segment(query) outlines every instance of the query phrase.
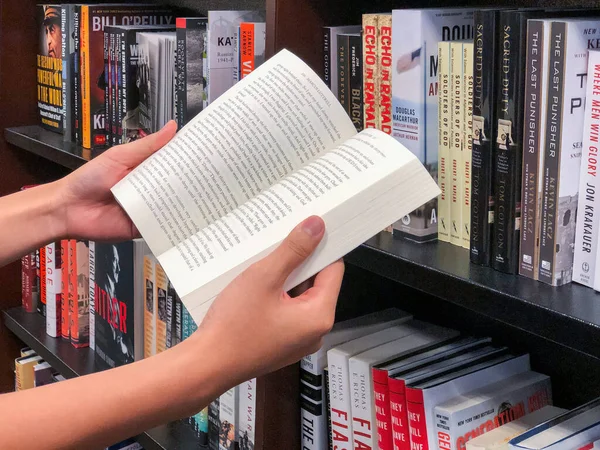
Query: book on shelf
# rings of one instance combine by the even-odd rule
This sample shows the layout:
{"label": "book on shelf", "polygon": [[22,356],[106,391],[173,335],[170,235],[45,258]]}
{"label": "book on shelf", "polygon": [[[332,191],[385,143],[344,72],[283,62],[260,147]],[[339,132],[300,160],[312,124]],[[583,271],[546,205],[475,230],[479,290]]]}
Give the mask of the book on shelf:
{"label": "book on shelf", "polygon": [[[284,239],[294,226],[310,215],[323,216],[328,234],[313,255],[291,274],[283,288],[289,289],[312,276],[405,214],[439,195],[438,186],[415,156],[387,134],[371,129],[358,133],[341,105],[315,73],[295,55],[284,50],[266,62],[205,109],[183,128],[174,139],[113,187],[112,193],[135,223],[195,321],[199,324],[215,297],[243,270],[269,253]],[[197,192],[211,192],[211,197],[206,198]]]}

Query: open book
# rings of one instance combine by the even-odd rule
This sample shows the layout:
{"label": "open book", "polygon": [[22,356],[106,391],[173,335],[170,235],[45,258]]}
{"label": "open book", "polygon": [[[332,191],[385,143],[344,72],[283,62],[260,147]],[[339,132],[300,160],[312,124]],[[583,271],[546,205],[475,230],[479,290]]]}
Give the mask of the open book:
{"label": "open book", "polygon": [[326,234],[316,251],[288,278],[285,289],[289,290],[314,275],[394,222],[439,194],[438,186],[415,156],[389,135],[370,128],[358,133],[342,106],[320,78],[303,61],[285,49],[271,58],[213,102],[181,129],[173,139],[114,186],[112,192],[134,223],[165,271],[196,323],[200,323],[215,297],[240,273],[276,248],[294,227],[310,215],[319,215],[326,223]]}

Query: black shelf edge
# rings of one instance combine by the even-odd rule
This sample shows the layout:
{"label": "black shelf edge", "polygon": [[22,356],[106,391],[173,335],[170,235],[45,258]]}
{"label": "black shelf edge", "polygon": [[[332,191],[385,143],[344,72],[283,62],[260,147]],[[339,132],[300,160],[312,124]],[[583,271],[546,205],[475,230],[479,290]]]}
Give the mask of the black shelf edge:
{"label": "black shelf edge", "polygon": [[71,142],[65,142],[62,135],[45,129],[38,125],[16,127],[6,128],[4,134],[6,141],[22,149],[35,154],[60,165],[70,169],[75,169],[81,166],[95,156],[101,153],[104,150],[91,150],[78,146]]}
{"label": "black shelf edge", "polygon": [[417,243],[393,238],[391,234],[382,232],[369,240],[346,256],[344,260],[348,263],[410,287],[527,331],[550,341],[556,342],[591,356],[600,357],[600,342],[597,338],[600,332],[600,296],[592,289],[573,283],[558,287],[554,287],[514,274],[501,273],[490,268],[470,263],[468,250],[443,242]]}
{"label": "black shelf edge", "polygon": [[[78,349],[72,346],[70,342],[59,338],[52,338],[46,334],[44,317],[37,313],[28,313],[21,307],[16,307],[3,312],[4,322],[7,328],[13,332],[16,336],[66,378],[71,378],[105,370],[94,358],[94,351],[89,348],[82,348]],[[144,433],[135,437],[145,450],[160,450],[190,448],[202,448],[191,426],[182,421],[177,421],[150,429]]]}

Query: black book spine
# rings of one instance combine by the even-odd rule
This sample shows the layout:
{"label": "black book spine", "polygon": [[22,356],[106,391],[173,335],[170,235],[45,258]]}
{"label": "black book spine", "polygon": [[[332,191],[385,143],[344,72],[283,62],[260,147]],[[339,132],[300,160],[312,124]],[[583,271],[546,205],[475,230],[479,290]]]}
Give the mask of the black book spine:
{"label": "black book spine", "polygon": [[69,42],[72,24],[72,18],[70,12],[72,5],[63,4],[61,7],[61,31],[62,79],[62,104],[63,126],[63,135],[65,141],[70,141],[72,130],[72,115],[70,99],[71,94],[70,81],[70,53]]}
{"label": "black book spine", "polygon": [[479,10],[474,12],[474,42],[475,48],[474,57],[473,130],[471,194],[471,212],[470,259],[472,263],[486,266],[490,265],[490,252],[491,234],[493,223],[493,139],[496,127],[495,112],[495,97],[498,74],[495,57],[498,46],[498,31],[499,12],[494,10]]}
{"label": "black book spine", "polygon": [[218,396],[217,398],[210,403],[208,409],[208,446],[209,450],[219,450],[219,432],[221,427],[220,420],[220,400]]}
{"label": "black book spine", "polygon": [[124,110],[123,106],[125,95],[124,90],[127,81],[126,76],[126,30],[120,30],[117,39],[117,51],[118,55],[117,64],[117,87],[115,113],[115,134],[116,144],[118,145],[123,143],[123,126]]}
{"label": "black book spine", "polygon": [[[104,108],[106,112],[109,112],[111,108],[111,100],[110,96],[112,95],[112,78],[111,74],[112,70],[112,62],[111,60],[112,46],[114,42],[114,38],[113,34],[107,26],[104,30],[103,54],[104,62],[104,77],[105,81],[104,98]],[[106,114],[104,125],[105,131],[107,134],[107,144],[112,147],[112,139],[110,133],[111,122],[110,124],[109,114]]]}
{"label": "black book spine", "polygon": [[175,292],[171,282],[168,280],[168,284],[166,300],[166,312],[167,316],[166,321],[166,348],[170,348],[174,346],[173,332],[174,328],[173,323],[174,316],[174,312]]}
{"label": "black book spine", "polygon": [[[186,38],[187,28],[185,27],[177,27],[176,32],[177,47],[176,58],[176,71],[177,75],[176,82],[177,112],[176,114],[178,129],[180,129],[185,125],[186,121],[187,100],[186,93],[187,80],[186,65]],[[183,21],[186,19],[181,19],[179,20]]]}
{"label": "black book spine", "polygon": [[81,99],[81,92],[80,71],[81,65],[80,42],[80,26],[81,6],[75,4],[73,12],[74,53],[74,60],[72,78],[73,97],[74,97],[73,103],[74,133],[75,144],[82,145],[82,121],[81,110],[82,106]]}
{"label": "black book spine", "polygon": [[553,277],[557,242],[556,238],[558,203],[558,182],[560,163],[560,146],[562,130],[563,98],[565,67],[566,22],[553,22],[551,26],[550,43],[550,53],[549,66],[552,71],[547,88],[548,94],[547,98],[546,133],[544,149],[543,188],[541,211],[540,247],[539,264],[539,280],[549,284],[553,284]]}
{"label": "black book spine", "polygon": [[330,67],[331,63],[330,59],[331,51],[331,29],[324,26],[323,33],[323,79],[327,87],[331,88],[331,71]]}
{"label": "black book spine", "polygon": [[501,12],[500,26],[501,42],[499,48],[503,50],[497,52],[498,62],[497,70],[501,74],[496,92],[497,129],[495,139],[494,172],[495,177],[494,224],[492,246],[492,267],[499,271],[513,274],[517,272],[519,245],[520,198],[522,154],[525,66],[526,47],[525,34],[528,17],[525,12]]}
{"label": "black book spine", "polygon": [[534,20],[529,22],[527,30],[527,46],[525,98],[524,126],[522,184],[521,201],[521,208],[522,226],[520,239],[519,262],[519,274],[532,279],[537,279],[536,248],[538,221],[538,188],[540,140],[542,81],[546,74],[542,73],[542,64],[543,56],[546,50],[543,46],[544,38],[544,22],[540,20]]}
{"label": "black book spine", "polygon": [[337,60],[338,76],[337,74],[338,82],[338,99],[348,114],[350,114],[350,97],[348,92],[349,86],[349,70],[350,66],[349,61],[349,36],[345,34],[337,34]]}
{"label": "black book spine", "polygon": [[359,34],[349,36],[349,68],[349,92],[350,116],[358,132],[364,128],[363,105],[363,75],[362,52],[362,36]]}

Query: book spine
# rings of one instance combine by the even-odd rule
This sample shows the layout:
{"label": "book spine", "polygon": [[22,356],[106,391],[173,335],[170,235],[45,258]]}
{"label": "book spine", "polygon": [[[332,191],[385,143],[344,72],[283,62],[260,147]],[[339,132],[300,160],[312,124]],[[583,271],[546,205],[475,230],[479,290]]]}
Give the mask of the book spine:
{"label": "book spine", "polygon": [[547,108],[546,115],[546,128],[543,176],[543,192],[541,214],[539,270],[539,280],[552,285],[554,280],[553,276],[556,257],[558,199],[558,181],[560,165],[560,146],[562,131],[563,101],[565,66],[566,24],[562,22],[553,22],[551,26],[551,45],[549,65],[552,69],[552,76],[549,75]]}
{"label": "book spine", "polygon": [[74,239],[69,239],[68,248],[69,256],[67,274],[68,291],[69,327],[69,334],[72,345],[77,341],[78,337],[77,333],[78,329],[77,288],[77,241]]}
{"label": "book spine", "polygon": [[328,448],[331,450],[333,450],[332,445],[333,435],[332,431],[331,412],[331,399],[329,387],[329,372],[327,367],[325,367],[323,373],[323,379],[325,399],[325,406],[324,410],[325,414],[325,420],[327,428],[327,438],[326,443],[323,444],[322,448]]}
{"label": "book spine", "polygon": [[392,98],[391,94],[392,62],[392,14],[379,14],[377,20],[377,78],[377,95],[376,93],[379,113],[378,128],[384,132],[391,135],[392,131]]}
{"label": "book spine", "polygon": [[46,333],[50,336],[55,338],[60,336],[61,300],[61,270],[60,247],[60,241],[49,243],[46,247],[46,287],[47,296],[46,319]]}
{"label": "book spine", "polygon": [[145,256],[144,259],[145,304],[144,309],[144,357],[147,358],[156,354],[156,338],[154,316],[156,307],[155,304],[155,265],[152,256]]}
{"label": "book spine", "polygon": [[324,410],[324,381],[323,368],[319,363],[319,352],[305,356],[301,361],[300,368],[300,389],[301,397],[300,401],[301,409],[301,445],[303,449],[310,450],[318,450],[327,447],[327,431],[326,416]]}
{"label": "book spine", "polygon": [[[256,379],[254,378],[241,384],[239,390],[239,417],[238,422],[239,426],[238,441],[241,449],[255,449],[256,413]],[[325,442],[320,448],[325,448]]]}
{"label": "book spine", "polygon": [[520,187],[521,183],[522,143],[524,99],[523,94],[525,55],[526,51],[522,31],[526,26],[526,20],[521,12],[501,12],[502,47],[503,51],[498,53],[498,70],[500,70],[500,81],[498,85],[496,106],[497,116],[497,131],[494,162],[495,188],[494,236],[492,242],[492,267],[499,271],[513,274],[517,272],[520,220]]}
{"label": "book spine", "polygon": [[[110,111],[111,103],[111,99],[113,87],[112,83],[113,79],[112,74],[113,69],[112,64],[112,47],[114,43],[114,36],[112,32],[109,32],[105,29],[103,33],[103,40],[104,76],[105,89],[104,90],[104,108],[106,112]],[[108,114],[104,122],[104,129],[107,136],[109,145],[112,145],[112,140],[110,134],[111,123]]]}
{"label": "book spine", "polygon": [[464,42],[463,47],[463,136],[462,166],[463,180],[462,189],[463,193],[462,198],[462,224],[461,228],[462,246],[466,249],[470,249],[470,234],[471,198],[472,144],[473,104],[473,66],[474,46],[472,42]]}
{"label": "book spine", "polygon": [[461,230],[462,226],[462,185],[461,166],[463,145],[462,132],[463,103],[462,98],[463,89],[462,58],[463,60],[462,42],[450,42],[450,49],[451,71],[451,144],[450,152],[451,170],[451,194],[450,198],[451,202],[451,213],[450,242],[455,245],[461,246],[462,240]]}
{"label": "book spine", "polygon": [[377,435],[375,419],[375,413],[373,409],[374,402],[373,398],[371,365],[359,358],[350,358],[349,363],[349,368],[351,380],[351,387],[352,437],[354,448],[376,448],[376,443]]}
{"label": "book spine", "polygon": [[71,74],[73,87],[73,116],[74,122],[73,126],[74,138],[76,144],[80,145],[83,143],[82,134],[82,108],[81,75],[81,50],[80,46],[81,40],[81,13],[82,7],[79,5],[75,5],[73,11],[73,23],[74,45],[74,57],[72,70]]}
{"label": "book spine", "polygon": [[330,69],[331,62],[330,58],[331,46],[331,28],[327,27],[323,27],[323,80],[327,87],[331,89],[331,67]]}
{"label": "book spine", "polygon": [[38,311],[38,308],[41,301],[40,274],[40,252],[38,248],[32,253],[33,263],[32,273],[33,278],[32,289],[32,311],[34,312]]}
{"label": "book spine", "polygon": [[22,297],[22,306],[26,312],[33,312],[32,305],[32,284],[33,280],[32,269],[31,270],[32,264],[31,255],[30,253],[25,255],[21,259],[21,279],[22,285],[21,289]]}
{"label": "book spine", "polygon": [[423,391],[416,388],[405,387],[406,399],[406,403],[410,441],[410,448],[424,450],[429,450],[428,441],[428,434],[426,422],[426,413],[425,409]]}
{"label": "book spine", "polygon": [[497,75],[495,56],[497,45],[498,11],[492,10],[478,10],[474,12],[475,46],[473,67],[474,79],[473,106],[473,137],[471,182],[472,180],[471,209],[471,218],[470,261],[475,264],[486,266],[490,264],[490,254],[491,234],[493,223],[493,174],[492,170],[493,152],[492,141],[496,124],[495,117],[495,94]]}
{"label": "book spine", "polygon": [[177,112],[177,119],[178,129],[181,129],[185,124],[187,119],[186,115],[187,107],[187,98],[186,94],[187,80],[186,61],[187,57],[186,52],[186,37],[187,31],[186,26],[187,18],[178,18],[176,24],[176,37],[177,41],[176,62],[176,69],[177,73],[176,84]]}
{"label": "book spine", "polygon": [[174,295],[175,299],[175,345],[179,343],[183,340],[182,333],[182,303],[179,297],[175,291]]}
{"label": "book spine", "polygon": [[61,335],[63,339],[70,339],[70,309],[69,268],[71,263],[70,250],[70,240],[66,239],[61,241],[61,259],[62,263],[61,268]]}
{"label": "book spine", "polygon": [[166,333],[165,348],[167,349],[173,347],[173,340],[173,328],[174,296],[174,289],[170,281],[167,279],[168,288],[167,286],[166,305]]}
{"label": "book spine", "polygon": [[116,136],[117,144],[124,144],[123,129],[123,121],[125,117],[126,107],[125,108],[127,81],[127,60],[126,55],[127,39],[126,41],[127,31],[121,30],[118,35],[118,62],[119,66],[118,75],[118,89],[116,111],[117,109],[116,118]]}
{"label": "book spine", "polygon": [[240,64],[241,70],[240,77],[243,78],[253,71],[256,65],[254,49],[255,47],[255,27],[253,23],[247,23],[245,22],[240,24]]}
{"label": "book spine", "polygon": [[533,20],[528,22],[527,35],[527,46],[525,98],[525,131],[523,141],[523,158],[521,204],[522,227],[520,240],[519,257],[519,274],[535,280],[538,278],[536,240],[536,231],[539,226],[539,222],[537,218],[538,200],[538,164],[541,147],[540,125],[541,121],[542,93],[542,81],[545,76],[542,63],[544,56],[544,22],[540,20]]}
{"label": "book spine", "polygon": [[230,389],[221,395],[219,399],[219,418],[221,426],[221,432],[225,435],[219,442],[219,450],[230,450],[230,445],[225,443],[229,440],[232,444],[235,439],[238,426],[237,419],[239,387],[235,387]]}
{"label": "book spine", "polygon": [[95,272],[96,268],[95,259],[95,241],[89,241],[89,347],[93,350],[95,350],[95,315],[96,311],[95,296]]}
{"label": "book spine", "polygon": [[63,126],[63,139],[66,141],[72,141],[72,130],[73,126],[72,119],[73,115],[71,99],[72,94],[70,77],[71,75],[71,54],[70,43],[72,27],[72,17],[70,13],[73,5],[61,4],[61,44],[62,66],[62,104]]}
{"label": "book spine", "polygon": [[410,441],[410,433],[408,421],[408,415],[406,406],[405,385],[403,380],[388,377],[388,382],[390,402],[391,420],[393,443],[393,450],[408,450],[411,448]]}
{"label": "book spine", "polygon": [[438,75],[439,83],[438,100],[439,104],[438,111],[438,154],[439,162],[438,183],[441,193],[438,199],[438,237],[441,242],[450,242],[451,209],[448,171],[450,158],[450,122],[451,118],[450,103],[450,41],[443,41],[438,43]]}
{"label": "book spine", "polygon": [[221,428],[220,413],[220,397],[218,397],[210,403],[208,409],[208,450],[220,450],[219,445],[219,437]]}
{"label": "book spine", "polygon": [[47,261],[46,260],[46,246],[39,248],[39,272],[40,296],[40,300],[37,306],[37,312],[41,314],[44,318],[46,315],[47,295],[46,272]]}
{"label": "book spine", "polygon": [[374,401],[376,421],[378,449],[383,450],[393,450],[390,402],[388,384],[388,371],[375,368],[372,369],[373,389]]}
{"label": "book spine", "polygon": [[70,274],[70,282],[72,282],[74,287],[73,300],[71,304],[71,341],[74,346],[78,348],[89,346],[89,252],[88,241],[82,240],[74,240],[76,248],[72,271]]}
{"label": "book spine", "polygon": [[349,36],[345,34],[338,34],[337,39],[337,47],[338,51],[337,54],[338,58],[337,62],[338,82],[338,99],[346,112],[349,116],[351,114],[350,105],[350,96],[348,91],[349,87],[349,71],[350,67],[349,50]]}
{"label": "book spine", "polygon": [[363,105],[363,87],[362,38],[359,34],[349,36],[349,89],[348,89],[350,108],[350,116],[358,132],[362,131],[364,126]]}
{"label": "book spine", "polygon": [[120,88],[120,79],[119,74],[121,55],[120,49],[121,47],[121,32],[113,32],[112,57],[112,69],[111,73],[112,81],[112,85],[110,107],[110,111],[107,111],[106,118],[111,121],[108,133],[108,137],[110,138],[109,144],[112,146],[118,145],[120,140],[118,137],[118,99]]}
{"label": "book spine", "polygon": [[161,265],[157,261],[155,264],[155,276],[156,286],[155,290],[156,300],[156,310],[154,315],[156,335],[156,354],[166,350],[167,320],[166,301],[167,303],[167,287],[168,283],[166,275]]}
{"label": "book spine", "polygon": [[582,161],[580,175],[579,192],[576,225],[576,232],[573,271],[573,281],[589,287],[596,287],[596,257],[598,250],[600,203],[597,180],[598,164],[598,143],[600,131],[600,85],[600,52],[590,50],[588,64],[586,100],[583,134]]}
{"label": "book spine", "polygon": [[329,388],[331,396],[331,410],[330,410],[332,426],[332,448],[339,450],[352,450],[351,442],[352,434],[350,387],[348,358],[334,349],[328,352],[327,358],[328,362],[329,380]]}
{"label": "book spine", "polygon": [[90,13],[88,5],[81,5],[80,35],[80,53],[81,57],[80,74],[81,96],[82,138],[82,146],[85,148],[91,148],[92,121],[91,114],[91,100],[90,96],[91,90],[90,75]]}
{"label": "book spine", "polygon": [[379,128],[379,105],[377,87],[377,81],[379,78],[377,47],[378,37],[377,38],[378,22],[378,15],[374,14],[363,14],[362,19],[362,30],[363,44],[362,48],[363,54],[363,88],[364,128]]}

